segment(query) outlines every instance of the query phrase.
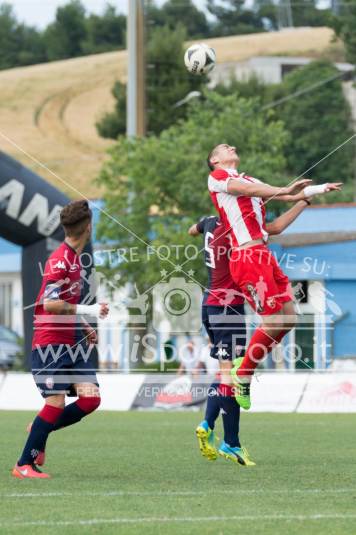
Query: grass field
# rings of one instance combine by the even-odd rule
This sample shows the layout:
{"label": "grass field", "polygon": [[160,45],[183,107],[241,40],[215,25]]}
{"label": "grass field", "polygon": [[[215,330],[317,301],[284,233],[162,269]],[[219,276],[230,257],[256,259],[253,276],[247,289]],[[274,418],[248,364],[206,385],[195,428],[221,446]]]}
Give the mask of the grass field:
{"label": "grass field", "polygon": [[354,415],[298,415],[244,414],[242,418],[243,439],[258,466],[245,469],[222,459],[210,463],[200,456],[193,431],[201,416],[197,413],[98,413],[75,427],[60,431],[49,439],[47,468],[54,478],[48,481],[20,481],[11,478],[10,471],[25,437],[24,428],[33,415],[28,412],[2,412],[0,416],[1,451],[0,534],[24,533],[51,534],[156,534],[204,534],[303,535],[354,535],[356,531],[356,432]]}
{"label": "grass field", "polygon": [[[0,149],[16,158],[72,197],[79,197],[71,187],[83,192],[90,197],[100,195],[100,191],[94,181],[98,174],[105,158],[106,151],[113,142],[99,138],[94,123],[107,111],[111,110],[114,104],[111,89],[115,80],[127,81],[127,52],[123,50],[44,64],[0,71],[0,112],[1,116]],[[292,55],[313,57],[328,56],[335,60],[335,50],[339,58],[344,53],[340,43],[330,43],[334,32],[329,28],[298,28],[293,30],[226,37],[207,40],[216,50],[219,63],[241,61],[257,55]],[[48,167],[54,174],[42,167],[40,163]],[[31,156],[39,161],[31,160]]]}

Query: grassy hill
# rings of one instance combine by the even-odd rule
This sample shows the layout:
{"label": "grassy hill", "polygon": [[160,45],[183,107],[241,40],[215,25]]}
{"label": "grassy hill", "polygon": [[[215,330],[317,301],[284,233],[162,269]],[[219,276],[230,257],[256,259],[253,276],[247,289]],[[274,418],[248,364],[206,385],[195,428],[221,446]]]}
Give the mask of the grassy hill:
{"label": "grassy hill", "polygon": [[[91,198],[101,193],[93,182],[100,169],[107,149],[113,143],[98,137],[94,123],[104,112],[112,108],[113,100],[110,92],[115,79],[126,80],[127,51],[118,51],[33,66],[0,71],[0,149],[19,160],[72,197],[78,197],[80,191]],[[329,28],[301,28],[293,30],[212,39],[208,41],[216,50],[219,62],[241,61],[257,55],[302,55],[313,57],[332,53],[330,46],[333,33]],[[42,164],[52,171],[43,169]]]}

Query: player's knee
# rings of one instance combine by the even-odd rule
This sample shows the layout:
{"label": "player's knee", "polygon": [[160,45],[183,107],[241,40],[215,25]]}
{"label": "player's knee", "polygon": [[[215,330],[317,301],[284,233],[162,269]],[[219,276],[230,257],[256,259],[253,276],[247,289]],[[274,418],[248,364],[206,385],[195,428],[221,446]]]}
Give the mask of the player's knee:
{"label": "player's knee", "polygon": [[100,405],[101,401],[101,397],[99,396],[82,396],[77,400],[77,404],[85,413],[89,414],[95,411]]}
{"label": "player's knee", "polygon": [[65,405],[65,396],[61,394],[59,395],[55,395],[47,397],[46,401],[46,405],[62,409],[64,409]]}

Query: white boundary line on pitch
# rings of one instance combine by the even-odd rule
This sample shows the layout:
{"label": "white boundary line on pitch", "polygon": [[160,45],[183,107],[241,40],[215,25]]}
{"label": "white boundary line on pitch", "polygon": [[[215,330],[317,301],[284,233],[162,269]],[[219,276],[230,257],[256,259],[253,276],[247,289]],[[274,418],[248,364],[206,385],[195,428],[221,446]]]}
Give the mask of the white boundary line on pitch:
{"label": "white boundary line on pitch", "polygon": [[0,494],[0,499],[11,498],[20,498],[73,497],[108,497],[149,496],[207,496],[219,494],[223,495],[254,494],[305,494],[335,494],[356,493],[356,488],[338,488],[334,489],[266,489],[253,489],[240,491],[237,489],[226,490],[228,489],[214,490],[210,492],[202,491],[143,491],[128,491],[78,492],[33,492],[23,493],[17,492],[6,494]]}
{"label": "white boundary line on pitch", "polygon": [[28,521],[0,522],[0,527],[14,527],[45,526],[49,527],[64,526],[80,526],[112,524],[139,524],[150,523],[154,524],[165,523],[184,523],[234,521],[288,521],[292,520],[301,521],[336,520],[334,519],[351,520],[356,519],[356,513],[317,513],[308,515],[279,514],[275,515],[243,515],[227,516],[193,517],[160,517],[116,518],[98,518],[82,520],[45,521]]}

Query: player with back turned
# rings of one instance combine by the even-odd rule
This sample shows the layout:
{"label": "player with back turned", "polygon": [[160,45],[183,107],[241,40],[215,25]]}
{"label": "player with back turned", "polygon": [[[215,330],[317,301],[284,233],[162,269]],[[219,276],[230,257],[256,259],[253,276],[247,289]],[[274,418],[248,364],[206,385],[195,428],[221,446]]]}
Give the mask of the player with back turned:
{"label": "player with back turned", "polygon": [[236,399],[242,408],[250,409],[250,382],[255,369],[272,348],[294,327],[296,320],[295,308],[288,278],[279,267],[275,258],[266,245],[268,236],[265,219],[265,203],[269,198],[286,202],[306,199],[317,194],[340,190],[341,183],[329,183],[311,187],[310,180],[299,180],[286,187],[274,187],[237,171],[240,160],[235,147],[227,144],[219,144],[208,155],[208,164],[211,171],[208,180],[208,188],[213,202],[232,244],[232,252],[230,262],[230,271],[235,284],[239,287],[252,308],[261,316],[262,324],[255,331],[246,350],[245,356],[238,359],[232,373],[232,378],[236,388]]}
{"label": "player with back turned", "polygon": [[[32,347],[32,373],[38,389],[45,400],[45,404],[30,426],[29,435],[21,455],[12,472],[13,476],[20,479],[31,478],[49,478],[48,474],[41,471],[38,467],[44,464],[46,443],[50,433],[76,423],[99,407],[100,401],[100,393],[95,371],[90,361],[90,352],[97,340],[96,332],[82,316],[88,315],[104,318],[108,313],[108,306],[104,304],[80,305],[82,289],[82,272],[80,264],[80,255],[91,236],[92,224],[92,214],[87,201],[76,201],[68,204],[61,210],[60,219],[65,235],[65,240],[50,256],[45,266],[41,288],[35,304],[34,319],[34,331]],[[78,399],[65,407],[65,395],[75,395]]]}

